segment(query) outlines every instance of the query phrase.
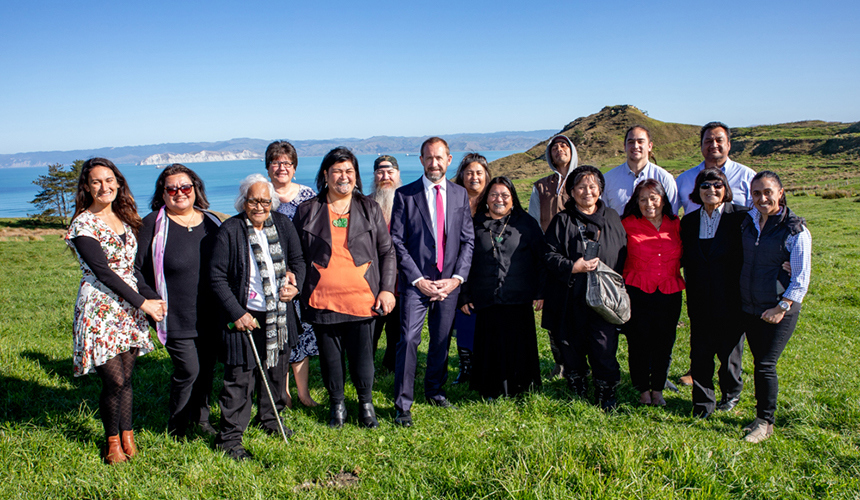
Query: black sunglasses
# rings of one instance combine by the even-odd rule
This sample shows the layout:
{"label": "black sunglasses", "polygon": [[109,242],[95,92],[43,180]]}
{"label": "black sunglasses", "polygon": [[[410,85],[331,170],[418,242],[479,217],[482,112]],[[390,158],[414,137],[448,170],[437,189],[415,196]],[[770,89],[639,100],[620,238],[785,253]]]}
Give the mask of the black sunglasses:
{"label": "black sunglasses", "polygon": [[711,188],[712,187],[716,190],[723,189],[725,184],[721,181],[716,181],[714,182],[704,182],[698,187],[703,190],[707,190]]}

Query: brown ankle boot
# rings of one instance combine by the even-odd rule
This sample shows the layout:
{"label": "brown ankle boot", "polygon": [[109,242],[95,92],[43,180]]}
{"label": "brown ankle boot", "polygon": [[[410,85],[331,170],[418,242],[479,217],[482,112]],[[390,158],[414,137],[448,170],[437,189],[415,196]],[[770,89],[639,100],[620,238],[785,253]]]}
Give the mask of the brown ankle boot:
{"label": "brown ankle boot", "polygon": [[123,451],[121,444],[119,435],[115,435],[113,436],[107,436],[107,448],[105,454],[105,462],[110,465],[127,461],[126,455]]}
{"label": "brown ankle boot", "polygon": [[122,444],[122,448],[125,454],[130,458],[134,457],[138,451],[136,445],[134,441],[133,431],[122,431],[122,436],[121,440]]}

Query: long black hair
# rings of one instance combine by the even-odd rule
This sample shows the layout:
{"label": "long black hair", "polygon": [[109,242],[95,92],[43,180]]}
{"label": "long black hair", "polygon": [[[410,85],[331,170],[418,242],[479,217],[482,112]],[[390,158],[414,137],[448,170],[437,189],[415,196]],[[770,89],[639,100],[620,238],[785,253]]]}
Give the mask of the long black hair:
{"label": "long black hair", "polygon": [[181,164],[175,163],[165,167],[157,179],[154,193],[150,205],[151,211],[156,211],[165,205],[163,197],[167,177],[174,175],[183,174],[187,175],[190,179],[192,183],[195,195],[195,199],[194,206],[203,209],[209,208],[209,203],[206,197],[204,184],[202,180],[193,170]]}
{"label": "long black hair", "polygon": [[517,192],[511,180],[506,176],[496,176],[488,182],[484,191],[476,208],[476,214],[489,210],[488,205],[489,192],[494,185],[502,185],[508,188],[511,194],[513,206],[512,208],[512,212],[519,212],[523,211],[521,204],[518,197]]}
{"label": "long black hair", "polygon": [[327,194],[327,186],[326,175],[328,170],[334,165],[341,162],[350,162],[355,170],[356,183],[353,193],[363,196],[358,160],[354,154],[347,148],[341,146],[333,149],[326,154],[322,161],[316,177],[316,185],[318,193],[323,197]]}
{"label": "long black hair", "polygon": [[639,204],[639,197],[642,191],[648,189],[653,191],[661,197],[662,201],[662,215],[672,219],[676,218],[673,212],[671,203],[662,184],[658,180],[651,178],[639,183],[635,188],[629,200],[625,206],[622,216],[622,219],[631,215],[641,218],[643,217]]}

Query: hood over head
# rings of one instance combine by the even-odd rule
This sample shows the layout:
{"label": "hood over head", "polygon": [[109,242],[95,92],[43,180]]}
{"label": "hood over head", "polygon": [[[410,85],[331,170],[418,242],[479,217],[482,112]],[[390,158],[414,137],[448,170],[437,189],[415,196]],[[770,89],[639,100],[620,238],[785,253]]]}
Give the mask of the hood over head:
{"label": "hood over head", "polygon": [[568,173],[578,167],[578,153],[572,141],[566,136],[562,134],[558,134],[550,139],[547,144],[545,154],[545,158],[552,171],[557,172],[557,167],[553,165],[551,153],[551,146],[557,139],[566,141],[571,149],[571,158]]}

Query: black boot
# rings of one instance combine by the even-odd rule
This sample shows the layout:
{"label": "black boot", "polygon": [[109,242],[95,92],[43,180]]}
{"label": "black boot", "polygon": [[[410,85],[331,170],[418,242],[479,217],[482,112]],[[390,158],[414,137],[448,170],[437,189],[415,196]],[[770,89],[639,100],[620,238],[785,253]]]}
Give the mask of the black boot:
{"label": "black boot", "polygon": [[578,397],[583,399],[587,399],[587,375],[565,374],[565,377],[567,381],[568,387],[573,394]]}
{"label": "black boot", "polygon": [[344,424],[346,420],[347,414],[345,405],[344,401],[339,403],[332,403],[330,410],[330,419],[328,425],[331,428],[341,428]]}
{"label": "black boot", "polygon": [[375,428],[379,426],[376,416],[374,407],[372,403],[363,403],[360,405],[359,416],[359,420],[365,427],[370,428]]}
{"label": "black boot", "polygon": [[617,407],[616,390],[617,382],[612,382],[600,380],[594,380],[597,403],[604,411],[612,411]]}
{"label": "black boot", "polygon": [[472,364],[472,351],[464,348],[458,347],[459,363],[459,373],[456,379],[452,384],[454,385],[464,383],[464,384],[469,382],[471,378]]}

